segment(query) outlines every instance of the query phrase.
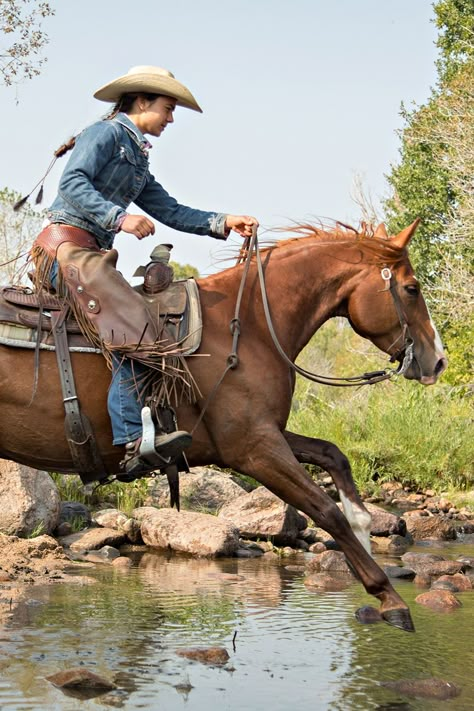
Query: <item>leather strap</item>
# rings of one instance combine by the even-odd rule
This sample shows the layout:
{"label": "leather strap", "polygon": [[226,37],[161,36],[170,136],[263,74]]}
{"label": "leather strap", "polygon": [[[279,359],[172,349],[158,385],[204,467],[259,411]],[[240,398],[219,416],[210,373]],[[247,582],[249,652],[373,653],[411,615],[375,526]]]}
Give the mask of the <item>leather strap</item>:
{"label": "leather strap", "polygon": [[93,430],[89,420],[81,411],[76,392],[74,378],[68,345],[67,331],[65,326],[68,309],[66,306],[61,312],[51,312],[52,330],[55,338],[56,354],[62,390],[65,413],[65,432],[74,465],[84,484],[102,478],[106,475],[104,466],[98,450]]}

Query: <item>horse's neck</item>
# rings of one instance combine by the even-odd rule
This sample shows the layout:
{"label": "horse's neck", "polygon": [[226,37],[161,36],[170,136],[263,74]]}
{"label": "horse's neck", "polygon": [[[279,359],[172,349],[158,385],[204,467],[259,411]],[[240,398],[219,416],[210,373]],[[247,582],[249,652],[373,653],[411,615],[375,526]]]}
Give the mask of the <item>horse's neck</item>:
{"label": "horse's neck", "polygon": [[276,248],[269,259],[266,274],[266,281],[272,317],[282,345],[290,357],[295,358],[315,333],[328,319],[338,315],[345,315],[344,305],[349,297],[354,285],[353,277],[360,269],[360,265],[352,264],[353,260],[334,258],[336,249],[340,258],[343,246],[333,245],[326,249],[321,245],[301,240],[288,248]]}

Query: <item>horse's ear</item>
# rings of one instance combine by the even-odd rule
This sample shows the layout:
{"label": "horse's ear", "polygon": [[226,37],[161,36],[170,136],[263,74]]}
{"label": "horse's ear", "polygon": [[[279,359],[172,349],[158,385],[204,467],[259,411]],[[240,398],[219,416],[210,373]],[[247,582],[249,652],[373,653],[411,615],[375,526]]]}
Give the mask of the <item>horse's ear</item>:
{"label": "horse's ear", "polygon": [[380,223],[376,228],[374,233],[374,237],[380,239],[388,239],[389,237],[384,223]]}
{"label": "horse's ear", "polygon": [[421,218],[417,218],[414,222],[403,230],[397,235],[392,238],[392,243],[396,246],[402,249],[407,247],[417,228]]}

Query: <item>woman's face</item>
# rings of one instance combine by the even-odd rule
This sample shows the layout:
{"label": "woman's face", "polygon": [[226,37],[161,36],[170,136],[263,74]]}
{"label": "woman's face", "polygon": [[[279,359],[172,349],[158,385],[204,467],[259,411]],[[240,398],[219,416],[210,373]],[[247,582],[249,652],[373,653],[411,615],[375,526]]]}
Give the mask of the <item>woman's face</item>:
{"label": "woman's face", "polygon": [[159,137],[168,124],[174,121],[173,113],[176,107],[177,100],[173,98],[164,96],[160,96],[151,101],[144,99],[137,99],[138,107],[140,111],[135,122],[142,133],[154,136]]}

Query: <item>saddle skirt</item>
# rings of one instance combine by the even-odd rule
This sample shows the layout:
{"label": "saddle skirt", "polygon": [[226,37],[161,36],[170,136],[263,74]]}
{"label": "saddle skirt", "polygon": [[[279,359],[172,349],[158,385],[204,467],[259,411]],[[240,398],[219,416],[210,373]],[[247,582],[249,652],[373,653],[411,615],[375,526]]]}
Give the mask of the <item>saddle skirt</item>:
{"label": "saddle skirt", "polygon": [[[41,292],[41,304],[38,298],[38,294],[27,287],[17,286],[0,286],[0,344],[12,347],[29,348],[37,348],[39,338],[39,349],[55,350],[51,313],[62,309],[62,300],[47,292]],[[153,294],[145,293],[141,284],[132,288],[146,300],[148,309],[158,328],[159,332],[166,331],[169,341],[179,345],[180,355],[187,356],[195,352],[200,347],[202,332],[202,319],[198,286],[194,278],[173,282],[163,291]],[[73,352],[84,352],[101,353],[99,349],[93,347],[87,339],[83,336],[78,324],[73,318],[68,318],[67,323],[69,350]]]}

